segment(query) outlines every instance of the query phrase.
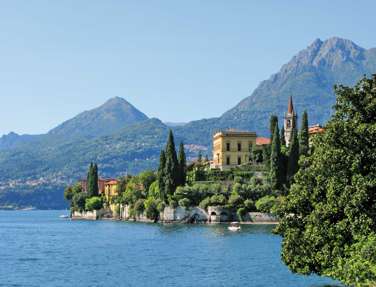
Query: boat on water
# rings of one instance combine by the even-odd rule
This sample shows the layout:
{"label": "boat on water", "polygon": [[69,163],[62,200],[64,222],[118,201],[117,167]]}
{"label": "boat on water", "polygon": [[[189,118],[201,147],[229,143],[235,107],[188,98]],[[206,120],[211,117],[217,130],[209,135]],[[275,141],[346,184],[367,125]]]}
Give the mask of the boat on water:
{"label": "boat on water", "polygon": [[228,225],[228,230],[233,231],[233,232],[240,231],[241,228],[239,222],[232,222],[232,224],[231,222],[229,227]]}
{"label": "boat on water", "polygon": [[60,215],[59,218],[63,218],[64,219],[69,218],[69,215]]}

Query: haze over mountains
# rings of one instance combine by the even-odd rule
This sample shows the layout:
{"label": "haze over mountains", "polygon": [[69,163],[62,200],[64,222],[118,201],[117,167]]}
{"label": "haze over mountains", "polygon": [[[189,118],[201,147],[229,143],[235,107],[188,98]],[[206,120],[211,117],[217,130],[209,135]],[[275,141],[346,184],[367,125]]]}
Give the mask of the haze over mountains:
{"label": "haze over mountains", "polygon": [[330,116],[335,99],[333,88],[334,84],[352,85],[365,74],[369,75],[376,72],[376,49],[365,49],[348,40],[337,38],[331,38],[325,41],[317,40],[293,57],[291,61],[281,67],[280,71],[261,83],[250,96],[244,99],[233,108],[217,118],[199,120],[184,124],[165,124],[157,119],[150,119],[122,98],[113,98],[94,110],[84,112],[60,125],[44,135],[19,135],[12,133],[0,138],[0,206],[14,205],[21,206],[35,206],[39,208],[60,208],[66,206],[62,194],[65,185],[85,176],[86,170],[90,161],[98,162],[101,174],[112,177],[127,173],[135,173],[147,168],[156,168],[160,150],[165,142],[169,126],[173,129],[177,138],[177,142],[182,140],[187,146],[189,156],[194,157],[200,149],[210,156],[211,135],[216,129],[233,128],[256,131],[260,135],[268,135],[269,116],[276,113],[281,120],[286,108],[288,96],[293,95],[294,105],[299,113],[306,109],[309,115],[310,123],[325,123]]}

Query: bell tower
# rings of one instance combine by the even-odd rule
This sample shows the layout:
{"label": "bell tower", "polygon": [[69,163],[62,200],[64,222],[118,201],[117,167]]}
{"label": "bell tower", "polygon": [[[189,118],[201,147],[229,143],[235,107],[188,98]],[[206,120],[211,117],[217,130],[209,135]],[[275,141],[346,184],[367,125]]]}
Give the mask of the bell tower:
{"label": "bell tower", "polygon": [[284,118],[284,134],[286,145],[288,147],[291,140],[293,128],[294,130],[296,127],[297,116],[294,110],[292,96],[290,96],[288,102],[288,108]]}

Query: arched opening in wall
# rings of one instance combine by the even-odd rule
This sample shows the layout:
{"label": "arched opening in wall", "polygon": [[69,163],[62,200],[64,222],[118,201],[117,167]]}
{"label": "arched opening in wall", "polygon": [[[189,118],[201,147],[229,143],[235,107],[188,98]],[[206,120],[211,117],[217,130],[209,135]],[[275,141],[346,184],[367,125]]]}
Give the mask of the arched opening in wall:
{"label": "arched opening in wall", "polygon": [[210,214],[210,222],[217,222],[217,216],[216,212],[212,211]]}

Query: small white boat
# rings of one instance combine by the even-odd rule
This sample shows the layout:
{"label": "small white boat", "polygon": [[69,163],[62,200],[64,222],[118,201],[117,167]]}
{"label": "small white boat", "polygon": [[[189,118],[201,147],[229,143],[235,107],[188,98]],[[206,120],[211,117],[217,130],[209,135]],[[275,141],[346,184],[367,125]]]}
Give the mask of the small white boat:
{"label": "small white boat", "polygon": [[241,228],[239,223],[237,222],[233,222],[229,224],[231,225],[229,227],[228,225],[228,230],[233,231],[233,232],[240,231]]}
{"label": "small white boat", "polygon": [[65,218],[63,219],[69,218],[69,215],[60,215],[59,218]]}

